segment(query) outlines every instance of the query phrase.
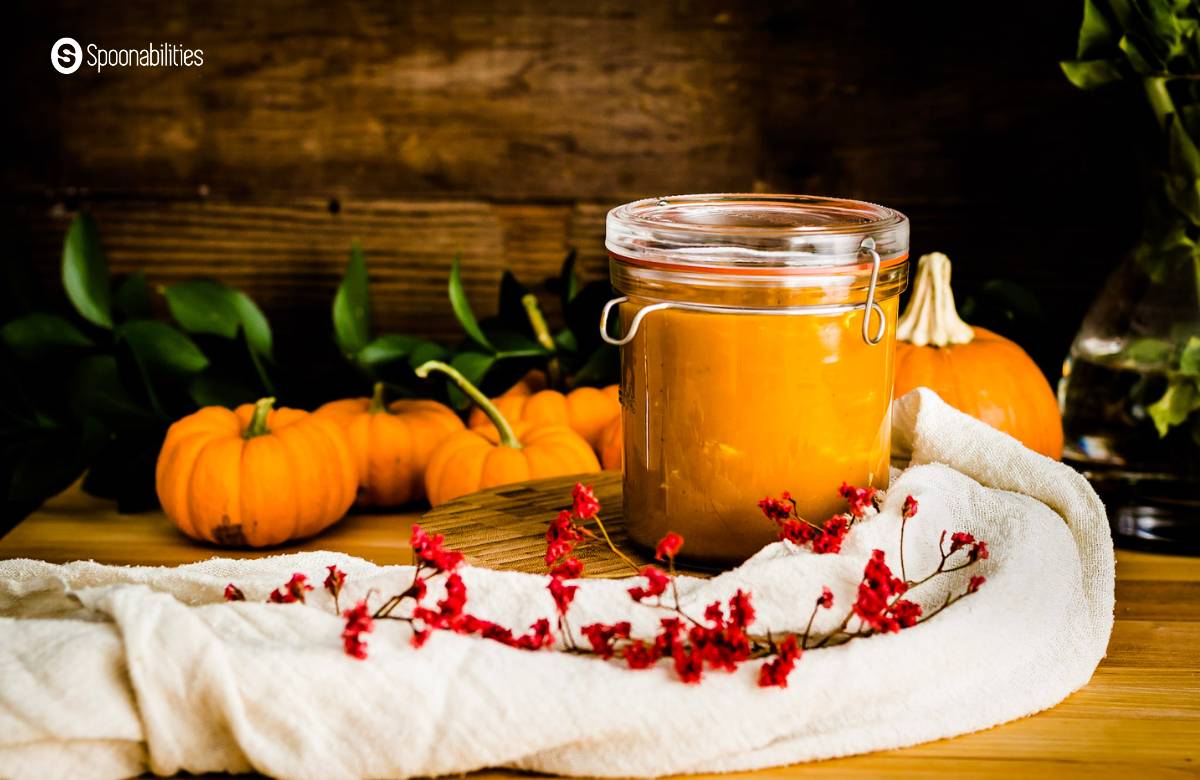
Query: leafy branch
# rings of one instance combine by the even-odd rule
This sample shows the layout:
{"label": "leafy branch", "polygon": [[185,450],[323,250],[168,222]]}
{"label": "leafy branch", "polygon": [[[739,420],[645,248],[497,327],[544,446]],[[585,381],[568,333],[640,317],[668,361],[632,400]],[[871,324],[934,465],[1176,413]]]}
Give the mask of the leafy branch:
{"label": "leafy branch", "polygon": [[[1178,272],[1191,274],[1198,303],[1200,299],[1200,4],[1184,0],[1085,0],[1075,60],[1060,63],[1065,76],[1078,88],[1126,95],[1148,107],[1154,122],[1146,124],[1150,190],[1142,236],[1132,254],[1152,282],[1165,285]],[[1168,373],[1168,384],[1163,396],[1148,409],[1160,436],[1165,436],[1173,426],[1181,425],[1200,408],[1200,376],[1195,369],[1200,342],[1184,328],[1177,343],[1145,338],[1130,345],[1122,359],[1135,364],[1150,364],[1149,352],[1155,352],[1154,368]]]}
{"label": "leafy branch", "polygon": [[[460,255],[453,257],[447,281],[447,300],[463,335],[457,346],[449,347],[411,335],[388,333],[373,337],[368,270],[362,251],[356,243],[333,304],[334,337],[342,353],[370,382],[386,381],[401,391],[417,392],[410,382],[413,368],[429,360],[445,360],[474,384],[496,394],[506,389],[533,368],[545,371],[553,387],[606,384],[616,371],[616,352],[599,340],[596,329],[600,308],[611,292],[606,281],[580,286],[575,274],[575,253],[569,253],[557,278],[547,285],[559,291],[566,326],[554,332],[537,296],[508,270],[501,276],[496,315],[480,319],[467,294]],[[470,403],[454,385],[445,385],[446,398],[459,410]]]}
{"label": "leafy branch", "polygon": [[[72,220],[63,243],[61,282],[72,312],[33,311],[7,321],[0,329],[0,367],[9,379],[0,400],[0,489],[5,497],[0,531],[85,474],[84,488],[96,495],[117,500],[120,511],[134,511],[155,506],[154,463],[168,424],[175,419],[206,404],[234,405],[274,391],[272,331],[263,313],[246,294],[213,281],[186,281],[150,290],[142,271],[117,280],[111,276],[94,219],[84,212]],[[165,309],[173,323],[154,318],[154,309]]]}

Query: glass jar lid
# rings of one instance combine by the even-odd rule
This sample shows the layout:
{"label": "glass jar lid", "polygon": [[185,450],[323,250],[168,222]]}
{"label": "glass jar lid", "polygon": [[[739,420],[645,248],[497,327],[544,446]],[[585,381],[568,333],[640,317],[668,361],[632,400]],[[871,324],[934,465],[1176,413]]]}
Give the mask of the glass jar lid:
{"label": "glass jar lid", "polygon": [[699,194],[645,199],[621,205],[607,213],[605,246],[615,257],[638,266],[666,268],[690,272],[789,274],[863,264],[864,241],[869,238],[886,265],[889,260],[901,261],[908,255],[909,219],[893,209],[863,201],[798,195],[738,194]]}

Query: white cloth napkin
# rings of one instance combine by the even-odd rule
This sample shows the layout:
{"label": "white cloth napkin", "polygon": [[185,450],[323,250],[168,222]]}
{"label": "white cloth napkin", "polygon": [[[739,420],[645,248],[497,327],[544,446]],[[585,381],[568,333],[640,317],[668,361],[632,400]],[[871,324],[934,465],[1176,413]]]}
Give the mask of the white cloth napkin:
{"label": "white cloth napkin", "polygon": [[[411,576],[409,567],[382,567],[336,553],[307,553],[244,561],[217,559],[178,568],[110,567],[84,561],[61,566],[30,560],[0,561],[0,778],[123,778],[143,773],[256,771],[281,778],[373,778],[460,773],[485,767],[511,767],[557,774],[617,777],[750,769],[903,746],[989,727],[1051,707],[1087,682],[1105,651],[1114,616],[1114,557],[1102,504],[1080,475],[945,405],[929,391],[917,391],[896,402],[895,429],[900,446],[912,452],[912,465],[893,482],[880,514],[853,529],[841,555],[815,555],[783,543],[772,545],[738,569],[709,580],[681,579],[682,600],[694,613],[741,588],[754,592],[758,630],[800,630],[823,584],[832,587],[836,605],[818,616],[817,630],[832,628],[850,605],[866,559],[876,547],[897,560],[899,509],[908,493],[920,500],[920,513],[905,532],[909,577],[935,568],[940,531],[966,530],[990,543],[986,586],[930,621],[907,630],[804,654],[785,689],[758,688],[756,661],[731,674],[710,671],[701,685],[680,684],[666,663],[646,671],[564,653],[519,651],[483,640],[438,631],[423,649],[413,649],[403,623],[376,624],[365,662],[342,654],[341,624],[318,587],[305,606],[260,603],[297,570],[319,582],[331,562],[349,572],[349,600],[372,588],[386,594],[402,590]],[[545,577],[467,568],[470,612],[521,629],[553,611]],[[624,581],[584,581],[571,614],[575,625],[632,615],[635,630],[652,634],[661,613],[631,604]],[[252,601],[223,604],[222,589],[233,580]],[[947,591],[925,586],[911,594],[926,604],[940,604]],[[972,569],[948,577],[960,591]]]}

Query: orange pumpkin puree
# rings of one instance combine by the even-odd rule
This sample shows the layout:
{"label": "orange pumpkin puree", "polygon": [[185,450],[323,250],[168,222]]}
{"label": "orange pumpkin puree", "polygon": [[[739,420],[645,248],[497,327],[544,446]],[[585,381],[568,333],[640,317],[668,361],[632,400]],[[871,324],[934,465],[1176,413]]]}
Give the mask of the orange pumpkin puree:
{"label": "orange pumpkin puree", "polygon": [[[845,508],[836,491],[844,481],[857,486],[887,487],[889,472],[890,414],[898,296],[879,301],[888,321],[885,340],[873,346],[863,342],[861,309],[829,314],[777,315],[733,314],[667,309],[648,314],[623,355],[621,398],[623,410],[625,483],[624,516],[630,537],[649,548],[670,530],[684,536],[683,556],[702,563],[721,564],[743,560],[776,538],[776,527],[759,512],[757,499],[790,490],[802,515],[818,522]],[[624,330],[640,304],[636,299],[620,306]]]}

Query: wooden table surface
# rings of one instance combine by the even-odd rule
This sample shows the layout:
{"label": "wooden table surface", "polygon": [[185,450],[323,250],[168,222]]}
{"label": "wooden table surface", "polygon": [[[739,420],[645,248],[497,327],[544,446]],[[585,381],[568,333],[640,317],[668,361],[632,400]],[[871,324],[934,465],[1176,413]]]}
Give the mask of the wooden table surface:
{"label": "wooden table surface", "polygon": [[[966,777],[1069,777],[1073,776],[1200,777],[1200,559],[1118,552],[1116,622],[1107,655],[1089,684],[1052,710],[989,730],[909,748],[747,774],[742,777],[777,777],[794,775],[864,777],[924,777],[954,775]],[[217,554],[249,558],[262,553],[218,550],[188,542],[159,512],[119,516],[111,505],[72,489],[53,499],[0,540],[0,558],[31,557],[59,563],[84,558],[112,564],[170,565],[199,561]],[[408,563],[408,531],[420,512],[352,515],[320,538],[270,552],[324,549],[338,550],[383,564]],[[512,773],[488,772],[479,777],[508,777]]]}

